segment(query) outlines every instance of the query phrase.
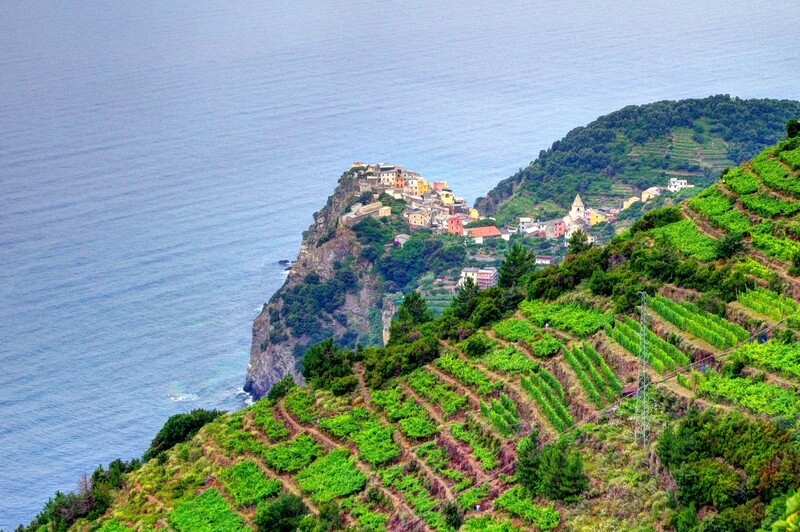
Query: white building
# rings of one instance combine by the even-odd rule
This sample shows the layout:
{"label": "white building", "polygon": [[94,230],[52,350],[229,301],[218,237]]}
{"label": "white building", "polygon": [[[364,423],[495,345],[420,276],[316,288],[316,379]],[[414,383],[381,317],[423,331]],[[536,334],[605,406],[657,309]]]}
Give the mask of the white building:
{"label": "white building", "polygon": [[571,209],[568,214],[564,216],[563,221],[568,226],[572,223],[577,222],[580,220],[585,220],[586,210],[581,198],[579,194],[576,194],[576,196],[571,207]]}
{"label": "white building", "polygon": [[493,267],[489,267],[485,268],[466,268],[462,269],[458,285],[459,287],[463,285],[467,278],[471,278],[478,288],[483,290],[497,285],[499,277],[498,269]]}
{"label": "white building", "polygon": [[688,188],[694,188],[694,185],[689,184],[686,179],[670,178],[667,188],[670,192],[678,192],[683,189]]}

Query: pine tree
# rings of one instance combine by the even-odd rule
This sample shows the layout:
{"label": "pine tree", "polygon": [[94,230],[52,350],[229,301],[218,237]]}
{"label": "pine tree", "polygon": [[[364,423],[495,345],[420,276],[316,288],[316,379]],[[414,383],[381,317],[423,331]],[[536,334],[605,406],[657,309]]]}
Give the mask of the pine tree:
{"label": "pine tree", "polygon": [[570,450],[565,439],[551,445],[547,445],[542,449],[539,469],[540,495],[544,495],[550,498],[567,502],[576,500],[577,496],[588,487],[588,478],[584,475],[582,457],[577,451]]}
{"label": "pine tree", "polygon": [[527,249],[519,243],[515,243],[507,254],[499,269],[499,276],[498,285],[505,288],[516,286],[523,276],[533,271],[535,264],[535,258],[533,252]]}
{"label": "pine tree", "polygon": [[800,124],[797,119],[793,118],[787,122],[787,138],[792,138],[800,135]]}
{"label": "pine tree", "polygon": [[405,298],[398,312],[398,320],[415,324],[424,323],[432,320],[434,318],[427,308],[427,304],[418,291],[412,291],[404,296]]}
{"label": "pine tree", "polygon": [[455,315],[461,319],[468,319],[474,309],[470,304],[479,294],[479,289],[472,278],[467,277],[454,299],[454,303]]}
{"label": "pine tree", "polygon": [[588,479],[583,472],[583,467],[582,456],[576,451],[572,451],[567,454],[565,449],[566,459],[566,466],[563,472],[560,485],[560,494],[559,499],[569,502],[576,500],[579,494],[588,488]]}
{"label": "pine tree", "polygon": [[540,451],[538,445],[538,430],[535,430],[530,436],[521,439],[517,448],[518,454],[518,458],[515,470],[515,474],[517,479],[522,485],[530,496],[536,496],[540,491],[540,471]]}
{"label": "pine tree", "polygon": [[569,239],[567,245],[570,254],[576,254],[589,249],[593,246],[589,242],[588,235],[582,230],[578,228]]}

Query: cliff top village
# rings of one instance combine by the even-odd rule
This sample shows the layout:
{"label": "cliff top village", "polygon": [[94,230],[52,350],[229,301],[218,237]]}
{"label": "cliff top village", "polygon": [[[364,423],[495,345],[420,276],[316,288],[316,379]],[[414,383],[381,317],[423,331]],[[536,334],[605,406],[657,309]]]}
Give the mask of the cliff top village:
{"label": "cliff top village", "polygon": [[[658,196],[665,190],[676,192],[693,186],[684,179],[671,178],[666,187],[651,187],[643,191],[640,196],[633,196],[624,200],[616,207],[586,208],[579,193],[575,198],[569,212],[563,217],[545,221],[534,220],[529,217],[520,217],[516,226],[508,225],[502,228],[492,226],[465,228],[466,224],[484,218],[462,198],[458,198],[445,181],[429,181],[417,173],[389,163],[370,164],[355,162],[350,170],[357,180],[360,194],[372,193],[374,201],[370,203],[355,203],[348,212],[340,217],[341,223],[351,228],[366,217],[380,218],[391,215],[391,209],[377,200],[378,195],[385,193],[406,203],[402,216],[412,231],[426,227],[437,233],[446,233],[470,237],[478,244],[482,244],[486,239],[497,238],[509,239],[515,233],[526,236],[568,240],[575,231],[582,230],[588,234],[587,229],[599,223],[615,221],[618,214],[636,202],[646,202]],[[396,239],[401,246],[409,236],[400,234]],[[595,240],[589,235],[589,242]]]}

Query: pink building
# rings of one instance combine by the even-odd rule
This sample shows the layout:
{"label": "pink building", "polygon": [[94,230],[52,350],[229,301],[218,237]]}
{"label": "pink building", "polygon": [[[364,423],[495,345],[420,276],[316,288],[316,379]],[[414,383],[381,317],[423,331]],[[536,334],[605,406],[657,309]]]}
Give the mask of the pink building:
{"label": "pink building", "polygon": [[447,219],[447,227],[448,233],[453,234],[460,236],[464,235],[463,221],[460,216],[452,216]]}

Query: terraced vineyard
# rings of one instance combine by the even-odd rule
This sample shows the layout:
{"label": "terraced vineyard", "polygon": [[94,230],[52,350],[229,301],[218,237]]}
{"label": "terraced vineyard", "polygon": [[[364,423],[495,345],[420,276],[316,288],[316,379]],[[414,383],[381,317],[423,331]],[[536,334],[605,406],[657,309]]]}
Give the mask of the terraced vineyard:
{"label": "terraced vineyard", "polygon": [[574,346],[572,350],[565,353],[565,359],[576,375],[582,387],[596,406],[601,407],[606,401],[613,402],[617,397],[622,387],[620,382],[597,352],[584,341],[581,346]]}
{"label": "terraced vineyard", "polygon": [[[561,434],[617,401],[624,380],[592,343],[606,336],[637,357],[640,343],[639,323],[626,315],[604,324],[607,314],[569,305],[552,307],[524,302],[520,309],[535,320],[548,319],[565,341],[563,352],[550,362],[568,371],[547,369],[540,359],[500,340],[485,354],[473,360],[451,346],[427,368],[420,368],[386,388],[371,390],[366,403],[359,393],[337,397],[326,391],[294,388],[279,402],[262,401],[209,427],[192,443],[180,445],[170,461],[188,453],[196,453],[194,469],[174,480],[154,461],[137,472],[131,493],[107,526],[108,531],[132,522],[167,523],[176,530],[248,530],[252,523],[254,506],[283,494],[301,493],[313,511],[334,500],[346,524],[366,530],[404,530],[408,529],[451,530],[440,510],[442,499],[451,499],[466,515],[464,530],[553,529],[568,519],[559,508],[529,499],[510,476],[516,456],[515,442],[535,428],[544,434]],[[711,370],[705,373],[679,374],[681,387],[706,399],[740,407],[753,414],[788,417],[800,412],[800,397],[796,392],[745,376],[729,377]],[[680,328],[726,347],[740,342],[748,332],[689,304],[660,297],[651,299],[653,309]],[[730,360],[800,380],[800,350],[792,346],[770,342],[739,347]],[[690,363],[690,357],[648,329],[647,338],[653,369],[665,374]],[[518,341],[540,331],[539,326],[519,319],[496,323],[493,329],[500,337]],[[794,310],[797,304],[761,288],[742,294],[739,302],[750,307],[769,308],[776,302]],[[159,500],[155,484],[177,482],[172,498]],[[578,326],[558,314],[566,312],[583,320]],[[588,335],[588,341],[570,336],[571,332]]]}
{"label": "terraced vineyard", "polygon": [[664,319],[682,330],[688,332],[718,349],[724,349],[735,346],[739,342],[747,340],[750,334],[747,330],[714,314],[702,310],[695,305],[686,301],[676,302],[666,297],[658,297],[651,300],[650,305],[655,312]]}
{"label": "terraced vineyard", "polygon": [[[691,200],[689,209],[666,209],[643,221],[641,233],[620,235],[610,251],[592,249],[548,270],[540,270],[525,288],[529,298],[519,302],[520,290],[483,290],[474,298],[488,298],[472,306],[455,301],[438,321],[430,321],[425,310],[392,328],[405,336],[383,348],[345,350],[353,369],[345,378],[346,388],[294,387],[275,400],[263,399],[236,413],[222,415],[195,435],[129,474],[99,530],[250,530],[256,527],[261,509],[292,495],[300,497],[312,516],[305,523],[335,515],[344,529],[454,531],[454,514],[468,531],[577,529],[668,530],[678,514],[697,520],[699,507],[716,508],[707,519],[718,519],[733,505],[746,508],[736,518],[764,511],[770,500],[787,493],[782,479],[800,479],[794,447],[800,404],[800,349],[797,342],[798,285],[787,271],[774,269],[749,247],[731,259],[719,254],[718,230],[749,234],[754,247],[759,235],[779,240],[774,228],[800,204],[776,186],[778,164],[790,177],[793,153],[786,149],[727,173],[726,180]],[[637,397],[621,397],[622,389],[636,386],[642,333],[648,349],[655,400],[652,426],[659,442],[635,443]],[[673,432],[672,416],[705,416],[693,407],[728,412],[733,426],[691,440],[692,452],[670,441],[686,431],[712,430],[712,421],[688,423]],[[563,496],[548,491],[558,478],[540,476],[548,466],[561,478],[578,471],[575,492]],[[708,471],[724,479],[722,503],[702,498],[722,496],[715,490],[686,491],[687,482],[709,482]],[[752,452],[732,453],[723,448],[727,440],[768,433]],[[767,227],[740,229],[739,220],[759,219],[773,211],[755,203],[765,198],[781,206]],[[660,241],[672,240],[680,260],[665,269],[654,247]],[[651,320],[643,332],[637,319],[639,292],[648,290]],[[682,462],[710,441],[713,448],[688,466]],[[744,496],[761,497],[756,505],[739,501]]]}
{"label": "terraced vineyard", "polygon": [[[657,372],[662,374],[673,371],[690,363],[690,358],[674,346],[664,340],[648,329],[646,342],[649,356],[649,363]],[[613,328],[609,326],[606,330],[607,334],[629,352],[638,358],[641,356],[641,324],[627,316],[622,321],[618,321]]]}
{"label": "terraced vineyard", "polygon": [[797,175],[800,168],[796,163],[798,150],[796,138],[764,151],[751,161],[731,170],[724,175],[718,185],[709,188],[688,202],[691,209],[703,217],[713,226],[719,228],[732,235],[749,235],[751,246],[770,257],[789,262],[800,253],[800,243],[794,241],[800,234],[791,229],[795,223],[792,218],[800,211],[800,180]]}
{"label": "terraced vineyard", "polygon": [[768,317],[775,321],[779,321],[785,318],[793,317],[800,309],[800,305],[795,301],[781,294],[756,286],[751,290],[739,294],[738,301],[740,304]]}

